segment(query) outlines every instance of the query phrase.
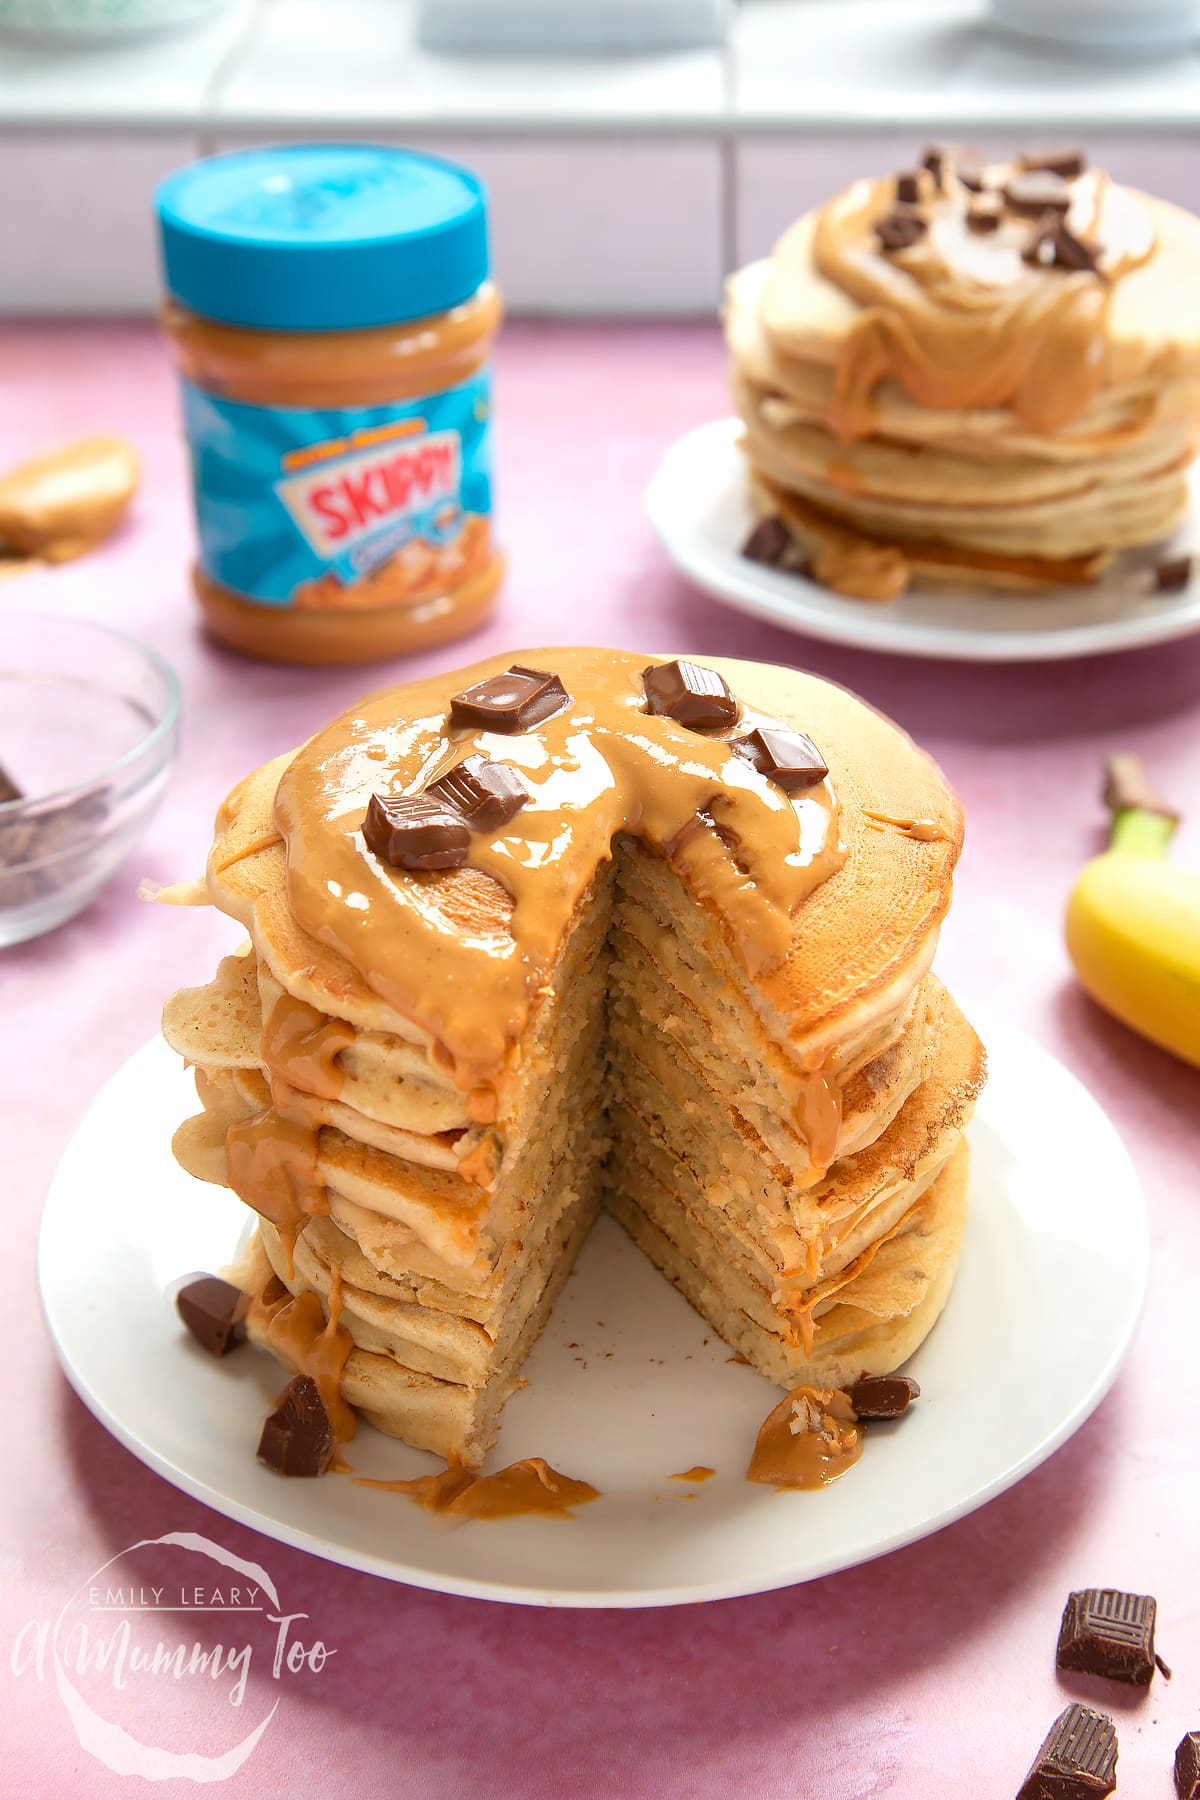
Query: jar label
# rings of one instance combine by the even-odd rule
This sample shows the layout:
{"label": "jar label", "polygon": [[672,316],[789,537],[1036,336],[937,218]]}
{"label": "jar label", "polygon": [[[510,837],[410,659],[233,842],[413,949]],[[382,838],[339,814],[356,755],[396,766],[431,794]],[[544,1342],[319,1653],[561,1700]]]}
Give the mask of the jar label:
{"label": "jar label", "polygon": [[375,407],[320,410],[261,406],[232,401],[183,382],[185,426],[191,450],[201,566],[208,577],[249,600],[268,606],[314,609],[410,606],[453,590],[490,561],[490,386],[483,370],[460,385],[427,397]]}

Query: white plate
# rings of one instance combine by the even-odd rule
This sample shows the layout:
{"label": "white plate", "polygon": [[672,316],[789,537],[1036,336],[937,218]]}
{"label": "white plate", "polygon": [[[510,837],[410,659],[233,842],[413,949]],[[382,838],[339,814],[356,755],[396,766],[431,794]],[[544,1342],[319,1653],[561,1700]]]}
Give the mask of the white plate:
{"label": "white plate", "polygon": [[[911,591],[892,603],[865,601],[835,594],[798,574],[779,571],[749,561],[738,553],[754,522],[748,495],[745,460],[738,447],[741,422],[731,417],[701,426],[673,444],[648,486],[644,504],[651,523],[675,565],[703,590],[739,609],[809,637],[885,652],[970,661],[1041,661],[1110,652],[1174,639],[1200,630],[1200,578],[1176,595],[1137,592],[1134,575],[1155,559],[1130,553],[1097,583],[1083,590],[1057,589],[1029,595],[1009,595],[968,587]],[[1194,487],[1191,515],[1169,546],[1159,546],[1155,555],[1181,553],[1199,538],[1200,505]]]}
{"label": "white plate", "polygon": [[[257,1464],[254,1453],[263,1414],[281,1384],[278,1364],[249,1347],[215,1363],[178,1326],[170,1297],[181,1276],[227,1263],[245,1226],[245,1209],[230,1195],[187,1178],[170,1158],[171,1129],[195,1106],[190,1081],[162,1043],[146,1045],[105,1086],[64,1155],[47,1203],[38,1252],[43,1309],[67,1377],[96,1416],[145,1464],[222,1513],[334,1561],[440,1591],[545,1605],[636,1606],[691,1602],[768,1590],[848,1567],[926,1535],[998,1494],[1047,1457],[1091,1413],[1111,1383],[1135,1327],[1146,1278],[1149,1232],[1136,1178],[1112,1124],[1069,1073],[1011,1027],[984,1023],[992,1070],[972,1133],[972,1203],[960,1273],[945,1315],[912,1363],[923,1397],[904,1422],[870,1429],[862,1463],[828,1491],[780,1494],[742,1479],[754,1435],[779,1391],[741,1364],[608,1219],[600,1221],[526,1370],[530,1384],[511,1401],[490,1467],[536,1453],[603,1492],[574,1516],[478,1522],[450,1532],[406,1499],[338,1478],[287,1482]],[[349,1453],[359,1473],[406,1477],[441,1465],[363,1426]],[[718,1476],[698,1488],[668,1478],[701,1463]]]}

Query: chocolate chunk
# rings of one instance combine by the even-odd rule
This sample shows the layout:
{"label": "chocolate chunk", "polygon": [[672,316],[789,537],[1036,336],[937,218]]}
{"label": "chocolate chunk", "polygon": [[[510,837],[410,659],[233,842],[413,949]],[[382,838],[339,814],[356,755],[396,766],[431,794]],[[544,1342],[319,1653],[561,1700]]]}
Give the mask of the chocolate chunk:
{"label": "chocolate chunk", "polygon": [[275,1409],[265,1420],[257,1452],[258,1459],[282,1475],[299,1478],[311,1478],[322,1474],[331,1462],[335,1447],[332,1426],[316,1382],[310,1375],[301,1374],[292,1379]]}
{"label": "chocolate chunk", "polygon": [[1075,147],[1057,147],[1049,150],[1023,153],[1019,159],[1023,169],[1030,171],[1047,171],[1067,181],[1075,179],[1083,174],[1087,166],[1087,157],[1082,149]]}
{"label": "chocolate chunk", "polygon": [[176,1295],[176,1309],[182,1321],[194,1339],[213,1357],[222,1357],[244,1340],[245,1332],[239,1316],[242,1294],[236,1286],[218,1277],[205,1276],[186,1285]]}
{"label": "chocolate chunk", "polygon": [[828,769],[818,749],[807,735],[782,727],[757,727],[746,737],[734,741],[730,747],[753,764],[760,774],[789,793],[800,791],[818,783],[828,775]]}
{"label": "chocolate chunk", "polygon": [[453,726],[467,726],[508,733],[522,732],[554,715],[569,703],[570,698],[557,674],[513,664],[506,673],[487,678],[458,693],[451,700],[450,721]]}
{"label": "chocolate chunk", "polygon": [[1115,1728],[1110,1718],[1075,1703],[1061,1713],[1043,1743],[1017,1795],[1017,1800],[1091,1800],[1091,1796],[1105,1796],[1115,1791],[1118,1748]]}
{"label": "chocolate chunk", "polygon": [[984,163],[960,162],[955,165],[955,175],[960,184],[974,194],[982,194],[988,186],[987,173],[988,165]]}
{"label": "chocolate chunk", "polygon": [[776,568],[782,563],[791,545],[791,535],[783,521],[776,516],[761,518],[741,546],[741,555],[749,560]]}
{"label": "chocolate chunk", "polygon": [[1156,1603],[1153,1597],[1114,1590],[1081,1590],[1070,1594],[1063,1613],[1055,1661],[1059,1670],[1078,1672],[1141,1687],[1148,1687],[1155,1671],[1154,1646]]}
{"label": "chocolate chunk", "polygon": [[477,754],[470,756],[433,782],[426,791],[427,797],[435,799],[459,813],[473,831],[494,832],[509,821],[529,801],[530,793],[514,767]]}
{"label": "chocolate chunk", "polygon": [[739,713],[738,704],[723,678],[714,671],[689,661],[678,660],[647,667],[641,675],[649,713],[670,717],[693,730],[712,730],[734,723]]}
{"label": "chocolate chunk", "polygon": [[1071,201],[1070,188],[1060,177],[1050,171],[1030,170],[1013,174],[1003,189],[1006,201],[1013,211],[1024,216],[1038,217],[1048,212],[1065,215],[1069,209]]}
{"label": "chocolate chunk", "polygon": [[898,173],[895,179],[895,198],[898,203],[912,205],[919,204],[921,197],[920,171],[909,170]]}
{"label": "chocolate chunk", "polygon": [[939,188],[945,188],[945,175],[950,168],[958,175],[964,165],[970,168],[982,167],[988,161],[983,151],[977,148],[945,143],[935,143],[927,146],[922,156],[922,167],[930,172]]}
{"label": "chocolate chunk", "polygon": [[272,1272],[264,1285],[261,1296],[261,1302],[266,1305],[271,1305],[290,1297],[290,1291],[278,1275]]}
{"label": "chocolate chunk", "polygon": [[1200,1800],[1200,1731],[1191,1731],[1184,1736],[1177,1747],[1174,1766],[1175,1784],[1178,1800]]}
{"label": "chocolate chunk", "polygon": [[1191,580],[1193,571],[1193,560],[1191,556],[1184,555],[1158,561],[1153,570],[1155,592],[1171,594],[1180,592],[1187,588]]}
{"label": "chocolate chunk", "polygon": [[1065,224],[1060,224],[1054,236],[1053,242],[1055,266],[1075,271],[1095,271],[1098,264],[1098,251],[1070,231]]}
{"label": "chocolate chunk", "polygon": [[968,229],[979,234],[991,233],[998,229],[1003,219],[1003,201],[999,195],[991,194],[982,194],[969,205],[966,217]]}
{"label": "chocolate chunk", "polygon": [[875,229],[878,240],[883,250],[892,253],[911,247],[924,236],[927,228],[925,220],[915,212],[898,210],[877,220]]}
{"label": "chocolate chunk", "polygon": [[858,1419],[869,1420],[893,1419],[904,1415],[912,1400],[920,1396],[920,1387],[914,1379],[906,1376],[892,1375],[888,1376],[864,1377],[849,1387],[847,1391],[853,1411]]}
{"label": "chocolate chunk", "polygon": [[0,765],[0,804],[4,804],[24,798],[22,792],[12,780],[4,768]]}
{"label": "chocolate chunk", "polygon": [[466,861],[470,844],[470,828],[459,813],[441,801],[425,795],[390,797],[377,794],[371,798],[362,828],[366,844],[380,859],[393,867],[413,871],[447,870],[459,867]]}
{"label": "chocolate chunk", "polygon": [[1039,222],[1023,252],[1023,260],[1036,266],[1060,268],[1077,271],[1096,271],[1099,253],[1070,231],[1056,213],[1046,213]]}

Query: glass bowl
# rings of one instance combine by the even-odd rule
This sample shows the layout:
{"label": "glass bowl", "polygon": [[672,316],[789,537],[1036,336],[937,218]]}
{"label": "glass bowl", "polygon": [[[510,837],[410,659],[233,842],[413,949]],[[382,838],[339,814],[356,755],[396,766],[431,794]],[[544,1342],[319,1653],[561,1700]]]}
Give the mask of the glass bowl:
{"label": "glass bowl", "polygon": [[133,847],[158,804],[167,783],[178,735],[179,687],[171,667],[149,647],[108,627],[40,614],[0,614],[0,947],[17,943],[62,924],[88,904]]}

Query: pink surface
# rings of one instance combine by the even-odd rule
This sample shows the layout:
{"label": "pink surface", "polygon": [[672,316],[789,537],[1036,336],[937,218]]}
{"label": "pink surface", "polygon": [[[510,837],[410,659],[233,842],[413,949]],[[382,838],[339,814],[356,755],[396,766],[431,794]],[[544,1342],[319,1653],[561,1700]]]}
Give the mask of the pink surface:
{"label": "pink surface", "polygon": [[[109,1772],[79,1747],[50,1675],[10,1673],[10,1649],[26,1621],[53,1617],[81,1580],[135,1540],[192,1529],[261,1564],[336,1655],[278,1690],[265,1667],[251,1673],[281,1709],[248,1764],[220,1787],[233,1796],[723,1796],[988,1800],[1014,1794],[1046,1727],[1070,1697],[1096,1699],[1118,1718],[1122,1795],[1168,1800],[1175,1742],[1200,1722],[1200,1451],[1196,1374],[1200,1077],[1101,1016],[1074,988],[1060,942],[1060,913],[1075,871],[1099,844],[1098,761],[1112,747],[1140,750],[1170,795],[1200,811],[1200,640],[1116,658],[1030,668],[955,667],[835,650],[748,621],[693,592],[668,568],[640,514],[640,492],[670,439],[724,409],[721,348],[712,329],[523,326],[507,331],[499,372],[499,504],[513,569],[497,623],[462,648],[375,672],[309,673],[253,665],[217,651],[198,634],[187,589],[188,504],[172,377],[148,328],[5,328],[0,335],[0,467],[39,445],[94,429],[128,432],[144,453],[146,477],[131,524],[110,547],[70,567],[0,583],[0,610],[31,606],[105,619],[149,638],[181,671],[187,710],[174,790],[138,854],[86,915],[36,944],[0,955],[9,1320],[0,1645],[5,1794],[126,1796],[141,1783]],[[803,665],[847,684],[902,722],[940,758],[966,803],[970,832],[939,968],[965,1004],[986,999],[1062,1057],[1111,1111],[1143,1178],[1153,1223],[1154,1261],[1148,1309],[1132,1358],[1108,1401],[1065,1448],[1012,1492],[937,1537],[852,1572],[772,1595],[667,1612],[555,1614],[440,1597],[327,1566],[224,1521],[145,1470],[92,1420],[61,1378],[36,1307],[33,1260],[39,1211],[54,1165],[79,1115],[110,1071],[155,1032],[164,994],[203,978],[230,940],[226,922],[208,912],[146,908],[133,897],[139,877],[164,882],[200,872],[215,802],[245,770],[303,737],[372,682],[492,650],[558,641],[737,655]],[[1076,1585],[1121,1585],[1158,1595],[1160,1648],[1176,1674],[1140,1701],[1056,1683],[1052,1656],[1063,1597]],[[120,1716],[137,1735],[218,1748],[216,1701],[190,1682],[128,1687]],[[1200,816],[1179,835],[1178,857],[1200,863]],[[97,1204],[119,1171],[98,1171]]]}

